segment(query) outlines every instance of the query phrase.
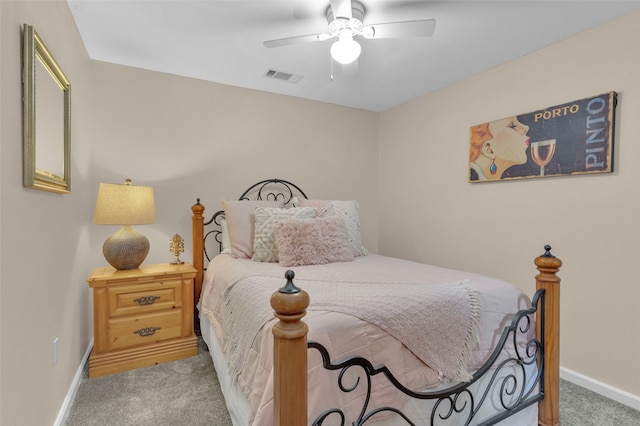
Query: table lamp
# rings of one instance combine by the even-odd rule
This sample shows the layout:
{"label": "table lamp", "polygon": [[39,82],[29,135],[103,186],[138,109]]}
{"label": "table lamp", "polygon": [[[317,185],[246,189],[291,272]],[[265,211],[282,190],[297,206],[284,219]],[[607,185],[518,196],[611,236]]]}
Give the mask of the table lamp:
{"label": "table lamp", "polygon": [[155,223],[155,208],[153,188],[148,186],[140,186],[132,185],[130,179],[126,179],[124,184],[114,184],[100,183],[93,219],[93,224],[122,225],[121,229],[107,239],[103,246],[103,254],[110,265],[119,270],[137,269],[149,252],[149,241],[143,234],[135,230],[131,225]]}

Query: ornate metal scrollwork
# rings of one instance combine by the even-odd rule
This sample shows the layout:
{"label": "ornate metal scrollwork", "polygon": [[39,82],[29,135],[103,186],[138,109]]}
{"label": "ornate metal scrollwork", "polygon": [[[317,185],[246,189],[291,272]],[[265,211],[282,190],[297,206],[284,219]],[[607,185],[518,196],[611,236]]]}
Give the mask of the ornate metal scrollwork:
{"label": "ornate metal scrollwork", "polygon": [[258,200],[273,200],[271,201],[284,200],[284,204],[289,204],[294,198],[296,193],[307,199],[306,194],[296,185],[288,181],[275,178],[276,179],[268,179],[257,183],[248,188],[239,198],[241,200],[250,200],[249,195],[253,193],[254,194],[253,199]]}
{"label": "ornate metal scrollwork", "polygon": [[[338,386],[343,393],[352,392],[361,385],[366,387],[363,405],[356,419],[347,419],[344,411],[339,408],[329,409],[320,414],[312,424],[319,426],[329,417],[339,417],[342,425],[360,426],[379,413],[389,413],[398,416],[399,424],[402,420],[408,425],[414,425],[411,419],[396,407],[385,406],[369,409],[372,391],[371,387],[372,377],[381,374],[397,389],[411,398],[434,401],[430,417],[430,426],[448,419],[459,418],[466,425],[478,420],[480,425],[492,425],[541,400],[544,396],[544,360],[542,356],[544,341],[535,338],[529,339],[522,350],[517,344],[518,336],[527,336],[533,324],[531,316],[535,314],[541,301],[541,322],[544,317],[544,290],[538,290],[533,297],[531,307],[516,313],[510,325],[506,326],[496,347],[487,361],[473,375],[469,382],[461,382],[443,390],[428,392],[411,390],[403,386],[384,365],[374,366],[367,359],[360,357],[352,357],[333,363],[325,346],[310,340],[307,346],[320,352],[326,370],[339,370]],[[501,404],[502,411],[487,419],[477,419],[478,412],[485,403]],[[361,373],[352,385],[348,386],[344,383],[346,372],[353,368],[361,368]],[[469,387],[484,377],[484,381],[474,390]],[[367,380],[361,381],[362,376]]]}
{"label": "ornate metal scrollwork", "polygon": [[153,326],[152,327],[148,327],[139,329],[133,331],[134,334],[138,334],[142,337],[150,336],[155,334],[155,332],[161,329],[161,327]]}
{"label": "ornate metal scrollwork", "polygon": [[134,299],[133,302],[135,302],[139,304],[140,305],[149,305],[154,304],[156,300],[160,299],[162,297],[153,295],[154,296],[144,296]]}

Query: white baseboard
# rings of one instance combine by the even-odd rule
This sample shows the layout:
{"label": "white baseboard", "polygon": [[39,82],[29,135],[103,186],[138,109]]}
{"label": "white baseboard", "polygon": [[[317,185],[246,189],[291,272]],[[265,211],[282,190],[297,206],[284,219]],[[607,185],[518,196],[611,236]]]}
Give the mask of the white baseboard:
{"label": "white baseboard", "polygon": [[68,391],[62,406],[55,421],[54,426],[62,426],[67,416],[72,404],[81,381],[84,369],[89,357],[94,341],[92,338],[84,355],[81,363],[76,373]]}
{"label": "white baseboard", "polygon": [[599,394],[620,403],[640,411],[640,396],[638,396],[611,386],[563,367],[560,367],[560,377],[565,380]]}

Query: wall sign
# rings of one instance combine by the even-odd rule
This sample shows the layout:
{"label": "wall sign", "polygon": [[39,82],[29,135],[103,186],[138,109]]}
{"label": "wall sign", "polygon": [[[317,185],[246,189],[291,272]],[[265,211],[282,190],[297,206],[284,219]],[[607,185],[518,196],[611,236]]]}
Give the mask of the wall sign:
{"label": "wall sign", "polygon": [[494,121],[470,127],[469,181],[474,182],[582,174],[612,172],[614,120],[617,93],[610,92],[604,94]]}

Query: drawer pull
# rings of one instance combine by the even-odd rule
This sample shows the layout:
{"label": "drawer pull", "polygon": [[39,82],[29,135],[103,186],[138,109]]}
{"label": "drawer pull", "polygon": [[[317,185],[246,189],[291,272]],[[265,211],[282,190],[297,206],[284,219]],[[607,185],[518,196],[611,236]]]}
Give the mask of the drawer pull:
{"label": "drawer pull", "polygon": [[144,296],[135,299],[132,301],[139,303],[139,305],[149,305],[153,304],[156,300],[162,298],[159,296]]}
{"label": "drawer pull", "polygon": [[161,329],[161,327],[157,327],[153,326],[155,327],[149,327],[143,328],[136,330],[132,333],[137,334],[138,334],[142,337],[154,335],[156,331]]}

